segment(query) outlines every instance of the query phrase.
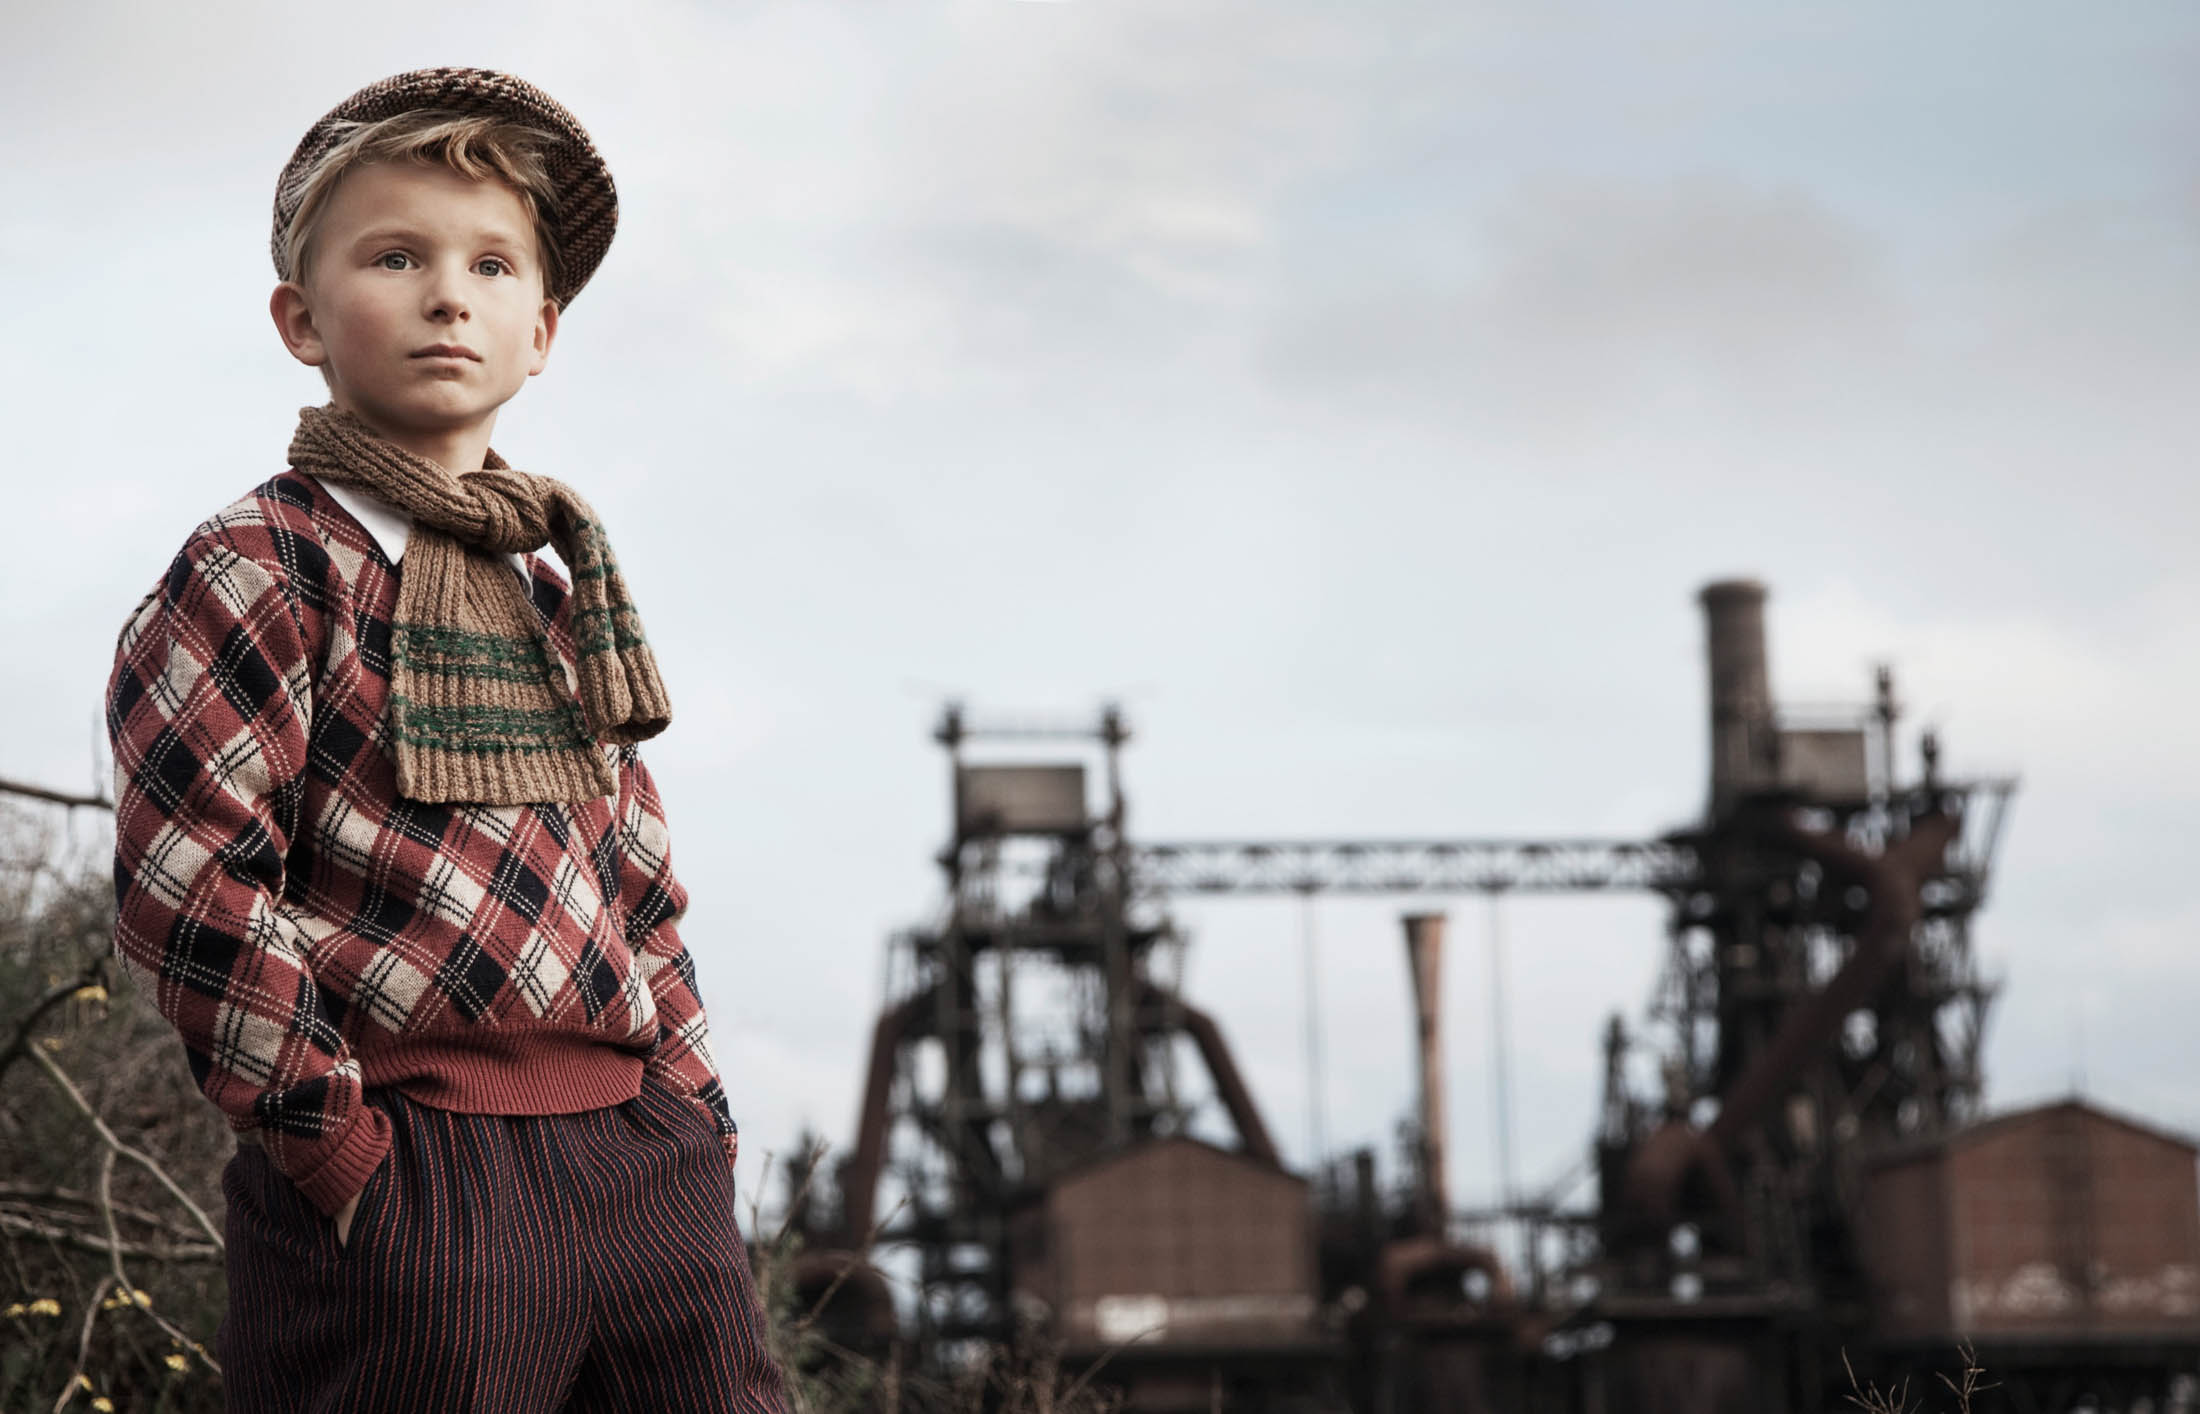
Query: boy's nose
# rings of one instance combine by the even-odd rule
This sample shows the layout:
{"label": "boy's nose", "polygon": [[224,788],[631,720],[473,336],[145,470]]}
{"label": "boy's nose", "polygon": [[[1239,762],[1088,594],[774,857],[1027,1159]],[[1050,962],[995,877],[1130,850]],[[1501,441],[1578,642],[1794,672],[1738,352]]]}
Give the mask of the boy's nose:
{"label": "boy's nose", "polygon": [[431,319],[461,321],[471,317],[461,282],[457,277],[447,275],[435,279],[427,292],[428,313]]}

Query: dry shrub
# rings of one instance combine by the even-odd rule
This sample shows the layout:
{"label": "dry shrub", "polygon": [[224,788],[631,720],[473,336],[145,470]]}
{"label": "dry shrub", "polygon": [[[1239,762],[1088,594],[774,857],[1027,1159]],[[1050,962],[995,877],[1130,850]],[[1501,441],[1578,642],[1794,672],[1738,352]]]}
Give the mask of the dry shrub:
{"label": "dry shrub", "polygon": [[[1841,1359],[1851,1387],[1845,1399],[1862,1414],[1921,1414],[1922,1405],[1912,1405],[1907,1378],[1891,1389],[1860,1383],[1844,1349]],[[1996,1387],[1984,1380],[1985,1370],[1979,1365],[1973,1348],[1967,1343],[1956,1346],[1956,1352],[1960,1358],[1960,1373],[1953,1376],[1943,1372],[1937,1374],[1938,1381],[1945,1387],[1953,1414],[1971,1414],[1975,1397],[1981,1392]]]}
{"label": "dry shrub", "polygon": [[220,1385],[207,1356],[225,1301],[218,1249],[184,1202],[139,1163],[122,1161],[69,1093],[72,1086],[117,1141],[152,1161],[219,1226],[219,1174],[234,1146],[219,1118],[196,1092],[174,1033],[149,1005],[138,1003],[110,957],[112,917],[111,837],[97,818],[0,803],[0,1410],[113,1409],[185,1414],[221,1409]]}

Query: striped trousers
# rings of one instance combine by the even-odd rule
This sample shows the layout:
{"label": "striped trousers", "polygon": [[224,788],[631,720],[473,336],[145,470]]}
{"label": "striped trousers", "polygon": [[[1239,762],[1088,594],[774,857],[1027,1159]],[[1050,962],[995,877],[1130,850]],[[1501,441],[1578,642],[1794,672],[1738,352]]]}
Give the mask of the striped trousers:
{"label": "striped trousers", "polygon": [[364,1189],[346,1243],[258,1147],[241,1147],[224,1173],[229,1307],[218,1341],[230,1414],[521,1414],[695,1411],[783,1414],[782,1376],[765,1347],[764,1320],[735,1218],[731,1168],[710,1117],[646,1078],[636,1100],[582,1114],[516,1117],[451,1114],[378,1090],[367,1098],[391,1118],[394,1148]]}

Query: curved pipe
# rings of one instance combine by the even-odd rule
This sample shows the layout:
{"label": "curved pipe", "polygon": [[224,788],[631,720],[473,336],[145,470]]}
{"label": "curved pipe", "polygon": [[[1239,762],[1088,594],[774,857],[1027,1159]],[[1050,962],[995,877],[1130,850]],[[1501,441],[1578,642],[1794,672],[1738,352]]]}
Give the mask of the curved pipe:
{"label": "curved pipe", "polygon": [[[1378,1259],[1377,1285],[1389,1311],[1400,1314],[1406,1310],[1414,1283],[1431,1276],[1460,1277],[1479,1270],[1489,1281],[1489,1295],[1480,1305],[1491,1308],[1509,1303],[1513,1294],[1509,1277],[1495,1253],[1483,1247],[1451,1243],[1436,1237],[1414,1237],[1391,1242],[1383,1248]],[[1459,1299],[1461,1305],[1468,1305],[1462,1288]]]}
{"label": "curved pipe", "polygon": [[1204,1012],[1165,992],[1150,981],[1139,979],[1136,993],[1141,1008],[1156,1025],[1172,1011],[1193,1039],[1214,1080],[1219,1098],[1231,1117],[1244,1151],[1270,1165],[1281,1167],[1281,1160],[1249,1090],[1245,1085],[1216,1023]]}
{"label": "curved pipe", "polygon": [[875,1026],[869,1067],[854,1153],[839,1169],[839,1183],[842,1201],[844,1237],[850,1248],[867,1249],[871,1243],[878,1184],[882,1173],[889,1116],[888,1111],[896,1052],[922,1009],[935,1004],[933,989],[926,989],[883,1013]]}
{"label": "curved pipe", "polygon": [[1869,910],[1850,959],[1828,983],[1791,1012],[1773,1038],[1722,1097],[1720,1113],[1706,1133],[1719,1147],[1753,1127],[1787,1090],[1803,1063],[1836,1038],[1846,1017],[1875,998],[1909,955],[1913,930],[1921,914],[1920,888],[1944,867],[1945,851],[1958,832],[1959,822],[1952,815],[1937,813],[1918,818],[1908,837],[1879,857],[1862,854],[1837,836],[1802,830],[1782,819],[1768,832],[1776,842],[1816,860],[1836,887],[1862,886],[1869,894]]}
{"label": "curved pipe", "polygon": [[1798,1070],[1837,1036],[1845,1018],[1879,994],[1908,955],[1913,930],[1921,912],[1920,887],[1944,867],[1946,849],[1960,831],[1959,819],[1939,811],[1914,821],[1909,836],[1880,855],[1866,855],[1832,833],[1803,830],[1781,817],[1759,827],[1764,839],[1818,862],[1832,887],[1865,887],[1871,900],[1852,955],[1833,978],[1790,1012],[1776,1034],[1721,1097],[1718,1118],[1703,1131],[1681,1122],[1656,1130],[1630,1159],[1626,1189],[1634,1210],[1654,1222],[1667,1225],[1678,1216],[1683,1189],[1691,1174],[1700,1176],[1723,1207],[1733,1212],[1739,1195],[1724,1159],[1730,1145],[1757,1124],[1793,1083]]}
{"label": "curved pipe", "polygon": [[[850,1248],[867,1249],[872,1241],[878,1188],[883,1169],[895,1055],[927,1008],[937,1004],[933,989],[926,989],[883,1013],[876,1024],[855,1150],[839,1171],[843,1211],[843,1236]],[[1215,1083],[1217,1093],[1233,1122],[1245,1153],[1277,1168],[1282,1162],[1216,1022],[1204,1012],[1168,994],[1151,982],[1140,978],[1135,995],[1145,1023],[1156,1026],[1172,1014],[1192,1038]]]}

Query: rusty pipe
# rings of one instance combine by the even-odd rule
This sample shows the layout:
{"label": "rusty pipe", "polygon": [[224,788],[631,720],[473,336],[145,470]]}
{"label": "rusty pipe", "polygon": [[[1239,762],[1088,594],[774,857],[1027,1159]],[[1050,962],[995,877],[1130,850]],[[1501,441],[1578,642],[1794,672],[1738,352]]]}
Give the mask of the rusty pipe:
{"label": "rusty pipe", "polygon": [[1635,1210],[1659,1224],[1676,1218],[1683,1188],[1692,1173],[1702,1178],[1724,1208],[1739,1200],[1725,1154],[1786,1093],[1807,1061],[1835,1039],[1846,1017],[1876,997],[1906,957],[1921,908],[1921,886],[1944,867],[1946,849],[1961,828],[1955,816],[1937,812],[1918,818],[1909,836],[1880,855],[1866,855],[1835,834],[1800,829],[1783,816],[1758,827],[1767,840],[1818,862],[1831,887],[1865,887],[1871,900],[1852,955],[1829,982],[1790,1012],[1772,1039],[1720,1098],[1720,1111],[1711,1125],[1700,1131],[1684,1122],[1666,1126],[1651,1135],[1629,1162],[1627,1192]]}
{"label": "rusty pipe", "polygon": [[1833,834],[1803,830],[1782,819],[1768,831],[1776,842],[1818,861],[1828,881],[1840,887],[1861,886],[1869,893],[1869,908],[1853,954],[1833,978],[1789,1014],[1770,1042],[1722,1097],[1719,1115],[1706,1132],[1719,1147],[1748,1130],[1784,1095],[1807,1059],[1835,1039],[1846,1017],[1875,998],[1908,955],[1914,927],[1921,913],[1920,887],[1944,867],[1945,850],[1960,829],[1956,817],[1938,813],[1918,818],[1907,837],[1880,856],[1864,855]]}
{"label": "rusty pipe", "polygon": [[[1434,1235],[1401,1239],[1385,1245],[1378,1258],[1377,1286],[1391,1314],[1403,1314],[1414,1299],[1413,1286],[1432,1276],[1459,1279],[1469,1272],[1482,1272],[1489,1283],[1484,1306],[1501,1307],[1509,1304],[1513,1293],[1509,1277],[1496,1253],[1485,1247],[1452,1243]],[[1466,1297],[1462,1286],[1456,1299],[1463,1304]]]}
{"label": "rusty pipe", "polygon": [[1416,1020],[1416,1050],[1419,1072],[1419,1118],[1422,1159],[1420,1202],[1424,1227],[1441,1235],[1448,1210],[1447,1141],[1444,1101],[1441,1014],[1441,970],[1446,918],[1442,913],[1406,914],[1402,919],[1414,997]]}
{"label": "rusty pipe", "polygon": [[885,1144],[890,1117],[888,1112],[896,1055],[913,1019],[937,1002],[933,990],[927,989],[882,1013],[875,1026],[869,1066],[854,1152],[839,1170],[845,1242],[859,1251],[870,1246],[879,1180],[883,1171]]}
{"label": "rusty pipe", "polygon": [[1217,1024],[1205,1013],[1143,978],[1135,982],[1138,1004],[1148,1025],[1157,1025],[1170,1014],[1180,1018],[1184,1030],[1190,1034],[1214,1080],[1218,1096],[1231,1117],[1245,1153],[1280,1168],[1281,1161],[1248,1087],[1244,1082]]}

